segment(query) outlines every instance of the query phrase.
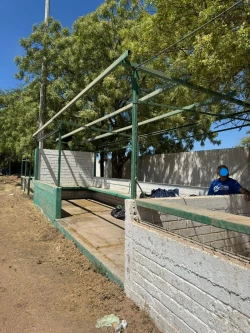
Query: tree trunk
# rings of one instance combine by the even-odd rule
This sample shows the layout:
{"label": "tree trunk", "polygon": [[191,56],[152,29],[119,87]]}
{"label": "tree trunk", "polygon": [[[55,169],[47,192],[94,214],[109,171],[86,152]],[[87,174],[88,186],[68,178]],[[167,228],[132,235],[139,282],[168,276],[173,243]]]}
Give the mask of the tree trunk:
{"label": "tree trunk", "polygon": [[11,160],[9,158],[9,163],[8,168],[9,170],[8,169],[8,174],[11,175]]}
{"label": "tree trunk", "polygon": [[100,177],[104,177],[104,168],[105,160],[105,156],[104,152],[101,152],[100,155]]}
{"label": "tree trunk", "polygon": [[112,155],[112,160],[111,158],[112,164],[112,178],[117,178],[122,179],[123,173],[123,166],[125,162],[129,159],[130,159],[130,154],[126,156],[125,154],[125,150],[121,150],[123,151],[113,152]]}

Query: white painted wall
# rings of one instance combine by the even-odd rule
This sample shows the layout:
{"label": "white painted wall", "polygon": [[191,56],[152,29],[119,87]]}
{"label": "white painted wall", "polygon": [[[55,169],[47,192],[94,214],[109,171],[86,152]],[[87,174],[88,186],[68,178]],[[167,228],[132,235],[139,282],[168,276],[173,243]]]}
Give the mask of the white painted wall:
{"label": "white painted wall", "polygon": [[[172,186],[160,183],[155,183],[139,182],[140,187],[141,186],[142,190],[148,194],[150,194],[153,189],[157,189],[159,188],[168,190],[171,189],[178,188],[179,190],[180,196],[199,195],[206,195],[208,190],[208,188],[197,187],[181,186]],[[121,192],[126,194],[130,194],[131,183],[130,180],[126,179],[104,178],[105,177],[94,177],[93,186],[100,188],[109,189],[115,191]],[[139,198],[139,196],[141,192],[138,186],[137,188],[137,194]]]}
{"label": "white painted wall", "polygon": [[[149,209],[138,207],[138,213],[140,219],[160,226],[167,230],[184,237],[187,237],[193,240],[212,247],[247,257],[250,257],[250,235],[246,235],[241,233],[222,229],[201,223],[181,218],[173,215],[160,213]],[[250,217],[250,206],[249,202],[244,200],[244,196],[240,194],[236,195],[217,196],[201,197],[193,197],[157,199],[157,201],[166,201],[183,205],[184,210],[186,206],[190,206],[208,209],[209,210]]]}
{"label": "white painted wall", "polygon": [[[174,233],[212,247],[247,257],[250,257],[250,235],[246,235],[241,233],[227,230],[189,220],[184,219],[180,217],[151,210],[140,207],[138,207],[138,214],[140,219],[160,226],[164,229]],[[183,204],[183,209],[188,206],[203,208],[214,211],[222,212],[249,217],[250,215],[250,205],[248,201],[245,201],[243,195],[231,195],[229,196],[224,196],[194,197],[157,199],[157,202],[162,201],[172,203]]]}
{"label": "white painted wall", "polygon": [[133,221],[136,212],[134,200],[126,200],[125,245],[125,289],[127,296],[134,300],[139,307],[147,311],[158,327],[165,333],[244,333],[249,333],[250,323],[250,263],[214,251],[165,232],[154,229]]}
{"label": "white painted wall", "polygon": [[[167,154],[153,155],[139,157],[139,175],[138,179],[143,182],[149,182],[172,185],[176,187],[178,186],[205,187],[209,187],[211,181],[217,178],[216,173],[217,167],[222,164],[226,164],[229,168],[230,176],[234,178],[244,187],[248,187],[250,183],[250,152],[249,148],[237,147],[238,148],[224,149],[218,149],[203,151]],[[130,159],[124,166],[123,175],[122,179],[130,179]],[[112,167],[110,159],[106,164],[105,175],[107,177],[111,177],[111,173]],[[97,160],[97,171],[99,167]]]}
{"label": "white painted wall", "polygon": [[[93,184],[94,161],[94,157],[93,153],[88,152],[72,151],[63,150],[61,157],[61,186],[92,186]],[[40,157],[39,180],[47,183],[57,185],[58,169],[58,150],[53,150],[45,149],[40,152]]]}

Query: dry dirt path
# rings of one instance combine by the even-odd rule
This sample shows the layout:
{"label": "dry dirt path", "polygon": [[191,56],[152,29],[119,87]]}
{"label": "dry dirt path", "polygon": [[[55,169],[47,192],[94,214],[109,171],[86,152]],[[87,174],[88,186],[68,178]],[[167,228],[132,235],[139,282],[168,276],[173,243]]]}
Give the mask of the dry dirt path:
{"label": "dry dirt path", "polygon": [[9,333],[24,333],[40,332],[67,333],[72,332],[77,333],[112,332],[112,328],[95,329],[96,320],[105,315],[113,313],[121,319],[126,319],[128,323],[127,333],[160,333],[144,313],[138,310],[135,304],[127,298],[119,287],[98,273],[89,262],[78,250],[72,242],[68,240],[53,227],[34,206],[32,201],[16,187],[15,179],[0,176],[0,314],[0,332]]}

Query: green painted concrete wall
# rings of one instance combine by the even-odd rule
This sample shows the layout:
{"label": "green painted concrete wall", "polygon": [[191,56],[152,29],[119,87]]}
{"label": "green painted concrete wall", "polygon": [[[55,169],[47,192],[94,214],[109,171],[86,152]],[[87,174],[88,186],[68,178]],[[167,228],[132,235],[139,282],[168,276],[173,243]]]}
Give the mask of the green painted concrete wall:
{"label": "green painted concrete wall", "polygon": [[61,218],[61,206],[62,188],[47,184],[37,180],[35,180],[34,183],[34,202],[37,207],[42,210],[43,214],[52,222],[56,219]]}

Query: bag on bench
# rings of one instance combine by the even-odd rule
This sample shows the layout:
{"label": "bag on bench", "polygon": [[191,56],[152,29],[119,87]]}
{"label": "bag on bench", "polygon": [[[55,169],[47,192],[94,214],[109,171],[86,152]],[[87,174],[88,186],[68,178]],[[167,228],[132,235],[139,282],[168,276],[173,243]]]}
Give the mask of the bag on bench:
{"label": "bag on bench", "polygon": [[123,206],[119,205],[117,205],[116,208],[115,208],[111,211],[111,215],[116,218],[121,220],[125,220],[125,208],[124,210]]}

